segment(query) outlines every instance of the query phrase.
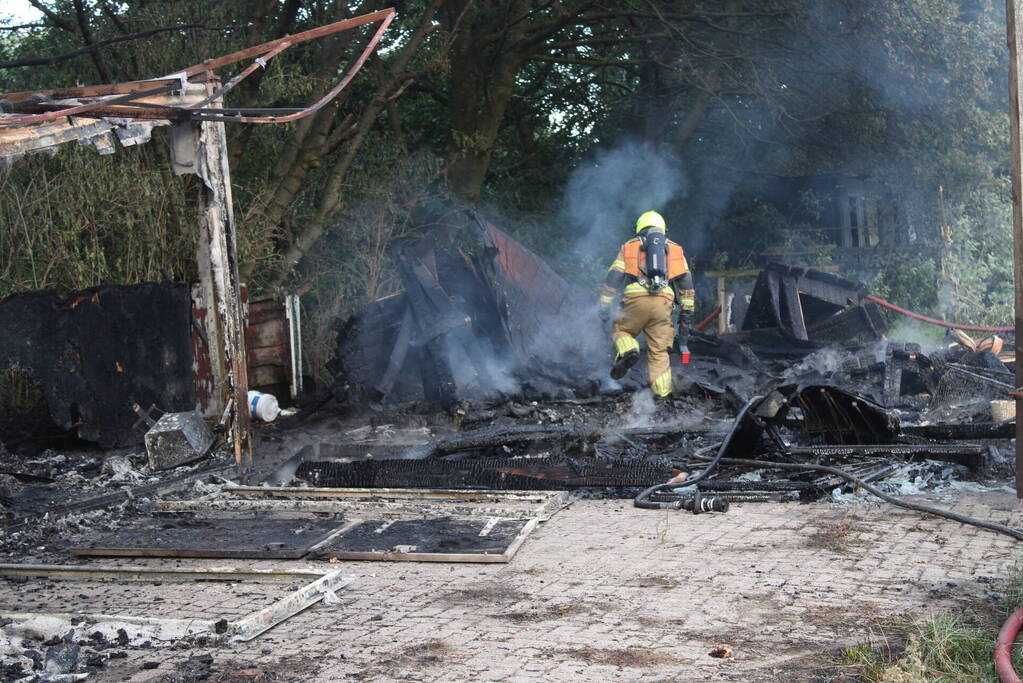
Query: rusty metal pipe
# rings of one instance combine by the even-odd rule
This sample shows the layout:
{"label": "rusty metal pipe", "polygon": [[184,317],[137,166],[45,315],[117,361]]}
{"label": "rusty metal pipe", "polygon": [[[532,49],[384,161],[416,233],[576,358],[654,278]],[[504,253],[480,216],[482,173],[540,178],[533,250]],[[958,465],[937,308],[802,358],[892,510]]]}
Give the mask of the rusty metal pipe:
{"label": "rusty metal pipe", "polygon": [[255,71],[258,67],[266,68],[267,61],[286,49],[291,46],[290,42],[285,41],[276,47],[260,57],[258,57],[247,67],[231,79],[225,86],[213,93],[190,109],[195,110],[201,109],[211,102],[221,97],[226,93],[236,87],[238,83]]}
{"label": "rusty metal pipe", "polygon": [[[356,61],[338,84],[333,88],[318,101],[296,113],[279,117],[225,116],[218,116],[214,114],[199,114],[192,117],[197,120],[245,123],[281,123],[295,121],[306,117],[314,113],[333,100],[356,75],[375,48],[387,28],[395,16],[394,9],[383,11],[387,13],[377,30]],[[376,16],[380,12],[365,16]]]}

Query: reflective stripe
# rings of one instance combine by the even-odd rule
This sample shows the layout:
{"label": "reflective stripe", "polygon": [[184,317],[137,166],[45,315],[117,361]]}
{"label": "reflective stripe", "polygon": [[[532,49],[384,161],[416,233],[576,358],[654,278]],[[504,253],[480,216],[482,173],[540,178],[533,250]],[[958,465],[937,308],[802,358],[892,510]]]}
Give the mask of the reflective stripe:
{"label": "reflective stripe", "polygon": [[681,307],[693,308],[695,303],[695,290],[681,290],[679,301]]}
{"label": "reflective stripe", "polygon": [[[651,293],[644,285],[637,283],[631,283],[625,286],[624,291],[627,294],[635,294],[650,295]],[[656,294],[667,298],[672,301],[674,297],[674,292],[670,286],[665,286],[658,292]]]}
{"label": "reflective stripe", "polygon": [[614,338],[614,344],[619,358],[630,351],[639,351],[639,345],[635,338],[626,334]]}
{"label": "reflective stripe", "polygon": [[620,259],[614,261],[608,270],[616,270],[624,273],[625,267],[625,262]]}
{"label": "reflective stripe", "polygon": [[661,397],[665,397],[670,395],[672,390],[672,376],[670,368],[652,382],[651,388],[654,394]]}
{"label": "reflective stripe", "polygon": [[600,303],[603,305],[607,305],[613,303],[613,296],[611,295],[602,294],[600,298]]}

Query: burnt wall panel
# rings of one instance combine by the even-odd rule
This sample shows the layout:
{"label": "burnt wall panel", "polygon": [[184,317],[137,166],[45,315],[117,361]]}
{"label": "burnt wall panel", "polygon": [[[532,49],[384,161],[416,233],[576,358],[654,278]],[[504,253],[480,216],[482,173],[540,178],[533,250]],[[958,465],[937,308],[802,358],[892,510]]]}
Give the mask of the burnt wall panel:
{"label": "burnt wall panel", "polygon": [[131,427],[137,418],[131,409],[134,402],[146,407],[152,404],[165,411],[189,410],[194,407],[190,329],[191,302],[188,285],[181,283],[150,283],[127,286],[106,285],[62,295],[52,291],[38,291],[12,295],[0,301],[0,369],[12,368],[28,372],[41,387],[54,422],[67,429],[75,429],[81,438],[109,447],[133,445],[142,441],[142,434]]}
{"label": "burnt wall panel", "polygon": [[249,388],[274,394],[283,405],[290,396],[291,368],[291,356],[289,332],[289,326],[284,307],[280,302],[268,298],[252,301],[248,304],[245,331],[245,338]]}

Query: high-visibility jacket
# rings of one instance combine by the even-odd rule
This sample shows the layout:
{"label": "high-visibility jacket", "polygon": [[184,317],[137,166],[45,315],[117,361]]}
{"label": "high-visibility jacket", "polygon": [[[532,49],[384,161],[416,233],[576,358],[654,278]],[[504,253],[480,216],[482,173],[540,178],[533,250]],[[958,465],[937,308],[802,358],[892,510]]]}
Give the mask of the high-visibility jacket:
{"label": "high-visibility jacket", "polygon": [[671,240],[667,240],[667,284],[657,292],[652,292],[647,288],[646,257],[641,238],[635,237],[623,244],[609,269],[601,297],[601,304],[609,304],[617,293],[621,283],[625,283],[624,292],[626,296],[630,295],[655,293],[664,296],[670,300],[674,300],[674,289],[671,285],[672,281],[688,274],[689,270],[682,247]]}

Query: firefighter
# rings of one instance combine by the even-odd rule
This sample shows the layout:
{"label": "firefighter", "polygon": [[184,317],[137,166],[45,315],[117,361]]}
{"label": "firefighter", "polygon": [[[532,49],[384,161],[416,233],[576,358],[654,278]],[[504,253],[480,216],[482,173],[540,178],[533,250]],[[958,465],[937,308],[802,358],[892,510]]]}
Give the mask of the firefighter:
{"label": "firefighter", "polygon": [[605,324],[610,319],[612,302],[618,293],[622,293],[620,310],[613,323],[611,335],[616,354],[610,376],[619,380],[639,359],[639,347],[636,338],[641,332],[645,335],[648,352],[648,374],[651,388],[656,399],[664,399],[670,396],[672,389],[672,377],[668,352],[673,343],[672,310],[674,302],[679,305],[678,333],[682,364],[689,363],[688,337],[695,301],[693,281],[681,246],[667,239],[665,221],[659,213],[647,210],[636,221],[636,235],[622,246],[610,268],[600,298],[600,315]]}

